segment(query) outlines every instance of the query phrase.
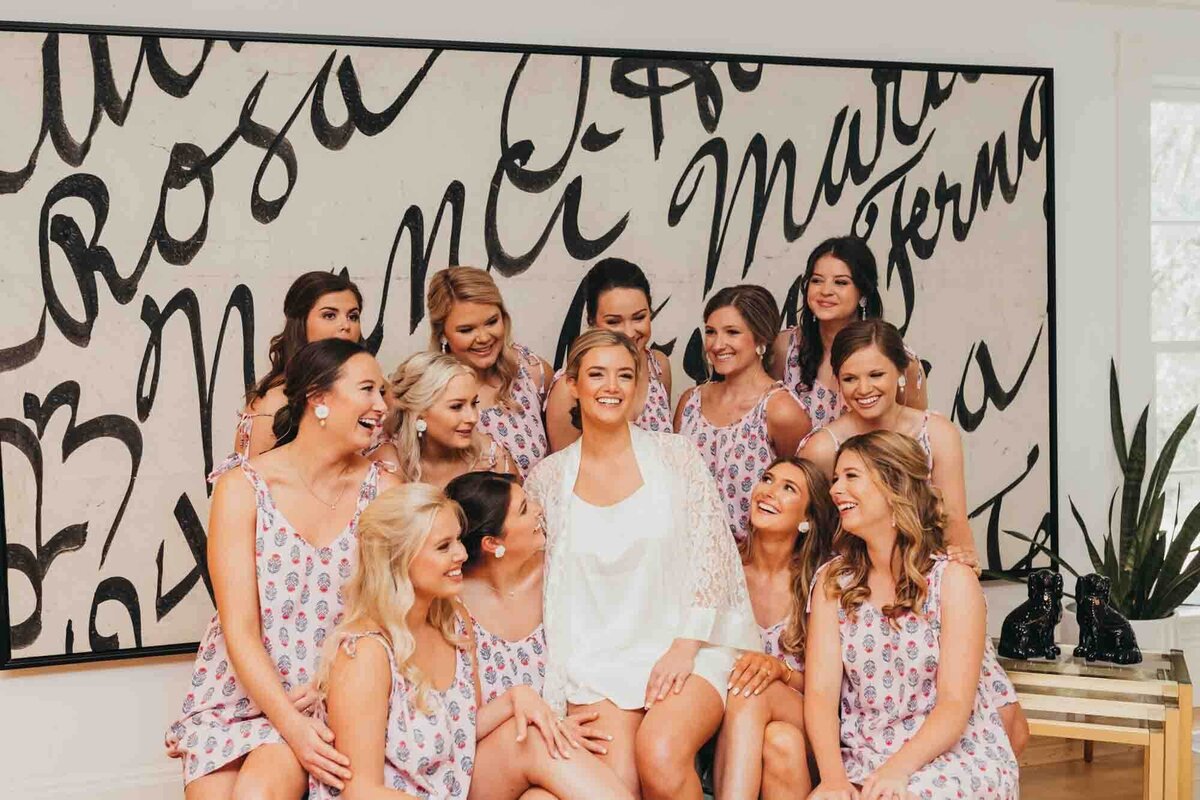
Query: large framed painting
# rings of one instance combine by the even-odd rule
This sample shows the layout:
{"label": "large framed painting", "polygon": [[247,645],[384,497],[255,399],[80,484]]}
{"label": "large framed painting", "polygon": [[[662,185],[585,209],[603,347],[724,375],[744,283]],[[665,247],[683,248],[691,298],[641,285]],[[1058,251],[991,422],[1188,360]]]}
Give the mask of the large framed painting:
{"label": "large framed painting", "polygon": [[387,371],[429,340],[423,301],[427,277],[448,264],[489,268],[509,303],[519,340],[558,364],[581,323],[580,279],[598,259],[617,256],[640,264],[652,281],[655,346],[671,357],[676,396],[704,374],[698,335],[704,301],[723,286],[751,281],[769,288],[794,322],[806,256],[827,236],[853,234],[866,239],[879,261],[886,316],[927,364],[929,402],[963,432],[970,517],[987,569],[1019,572],[1043,563],[1056,546],[1052,78],[1048,68],[816,60],[796,57],[559,48],[214,32],[56,27],[0,24],[0,477],[2,488],[0,661],[8,668],[192,650],[214,608],[206,568],[207,472],[231,450],[243,391],[264,368],[268,339],[282,327],[282,297],[291,280],[308,269],[347,271],[364,291],[363,331]]}

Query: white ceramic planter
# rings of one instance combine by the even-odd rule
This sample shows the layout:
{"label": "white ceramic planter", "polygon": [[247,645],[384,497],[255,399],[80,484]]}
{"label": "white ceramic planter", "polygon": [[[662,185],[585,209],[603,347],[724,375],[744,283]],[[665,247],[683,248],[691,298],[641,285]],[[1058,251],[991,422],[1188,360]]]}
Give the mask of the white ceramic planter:
{"label": "white ceramic planter", "polygon": [[[1173,611],[1170,616],[1156,620],[1131,620],[1130,623],[1133,628],[1139,648],[1145,651],[1164,651],[1179,647],[1178,620],[1177,611]],[[1056,639],[1061,643],[1077,644],[1079,631],[1076,616],[1074,601],[1069,601],[1064,604],[1063,616],[1058,629]]]}

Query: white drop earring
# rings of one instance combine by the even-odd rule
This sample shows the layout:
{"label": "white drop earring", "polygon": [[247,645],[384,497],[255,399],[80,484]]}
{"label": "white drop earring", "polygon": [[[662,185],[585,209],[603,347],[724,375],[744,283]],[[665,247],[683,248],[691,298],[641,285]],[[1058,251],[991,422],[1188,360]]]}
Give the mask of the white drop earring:
{"label": "white drop earring", "polygon": [[860,317],[863,321],[867,319],[867,302],[866,298],[860,298],[858,303],[860,310]]}
{"label": "white drop earring", "polygon": [[501,558],[506,554],[506,549],[504,545],[498,545],[494,552],[494,556],[497,560]]}
{"label": "white drop earring", "polygon": [[798,528],[799,533],[805,534],[809,532],[811,528],[810,522],[807,519],[799,523]]}
{"label": "white drop earring", "polygon": [[326,424],[326,421],[330,414],[330,411],[327,405],[320,403],[314,409],[314,414],[318,420],[320,426],[324,428]]}
{"label": "white drop earring", "polygon": [[761,358],[765,355],[766,351],[766,344],[759,344],[755,349],[756,354]]}
{"label": "white drop earring", "polygon": [[449,352],[448,339],[442,336],[441,341],[441,352],[444,354]]}
{"label": "white drop earring", "polygon": [[898,385],[900,389],[904,389],[907,384],[906,376],[901,375],[898,380]]}
{"label": "white drop earring", "polygon": [[414,425],[418,438],[421,438],[426,431],[428,426],[425,420],[421,418],[418,418]]}

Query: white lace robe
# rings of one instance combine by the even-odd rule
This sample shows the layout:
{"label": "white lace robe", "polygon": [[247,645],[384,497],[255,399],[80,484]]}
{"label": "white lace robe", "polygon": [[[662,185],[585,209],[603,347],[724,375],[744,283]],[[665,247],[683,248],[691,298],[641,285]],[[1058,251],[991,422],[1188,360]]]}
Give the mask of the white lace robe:
{"label": "white lace robe", "polygon": [[[646,487],[659,502],[670,504],[679,569],[671,571],[670,578],[679,582],[677,595],[691,600],[680,616],[683,622],[675,638],[695,639],[711,645],[742,650],[761,650],[762,645],[750,603],[743,569],[715,484],[692,441],[676,434],[649,432],[630,426],[635,456]],[[566,667],[573,630],[589,625],[587,619],[570,619],[566,598],[571,589],[564,579],[564,569],[555,567],[568,561],[572,548],[570,502],[580,467],[580,440],[540,462],[530,474],[525,484],[526,491],[544,506],[547,523],[546,576],[544,586],[544,619],[548,656],[543,698],[560,714],[564,712],[572,689]]]}

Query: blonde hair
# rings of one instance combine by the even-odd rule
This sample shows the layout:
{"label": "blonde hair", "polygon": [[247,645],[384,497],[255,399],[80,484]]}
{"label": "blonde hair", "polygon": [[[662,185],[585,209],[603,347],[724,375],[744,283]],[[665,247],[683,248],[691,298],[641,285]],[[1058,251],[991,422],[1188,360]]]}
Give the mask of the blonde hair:
{"label": "blonde hair", "polygon": [[512,387],[518,376],[520,368],[513,346],[512,321],[499,290],[492,278],[486,271],[470,266],[452,266],[435,273],[429,281],[426,294],[426,306],[430,324],[430,350],[441,352],[446,320],[456,302],[466,302],[497,306],[504,325],[504,338],[500,353],[493,368],[500,381],[497,394],[498,403],[510,411],[524,411],[513,397]]}
{"label": "blonde hair", "polygon": [[[405,481],[419,481],[421,477],[421,441],[416,428],[417,419],[438,401],[453,378],[460,376],[474,377],[473,370],[451,355],[421,350],[405,359],[389,378],[390,390],[396,405],[384,422],[384,431],[395,446],[399,458],[398,473]],[[465,455],[471,463],[478,457],[477,446],[473,444]]]}
{"label": "blonde hair", "polygon": [[[323,697],[327,692],[330,672],[339,644],[350,630],[380,630],[391,646],[399,673],[414,686],[418,708],[427,713],[430,681],[411,660],[416,646],[406,618],[415,601],[415,592],[409,574],[410,565],[427,541],[436,515],[443,510],[453,511],[461,528],[464,518],[461,509],[439,489],[427,484],[409,483],[379,495],[362,513],[357,525],[358,563],[345,586],[344,619],[326,643],[318,673],[317,688]],[[430,605],[427,620],[452,646],[461,647],[465,640],[455,634],[456,613],[453,601],[436,597]]]}
{"label": "blonde hair", "polygon": [[[583,357],[592,350],[607,347],[622,347],[632,356],[634,363],[635,383],[640,380],[642,365],[642,357],[633,341],[620,332],[599,328],[590,328],[576,338],[569,349],[564,374],[572,380],[577,382]],[[582,424],[578,402],[570,410],[570,420],[576,428],[582,430]],[[653,358],[652,354],[648,357]]]}
{"label": "blonde hair", "polygon": [[[931,568],[934,555],[945,553],[944,535],[946,519],[941,493],[932,485],[925,452],[915,440],[906,435],[890,431],[874,431],[849,438],[839,449],[839,456],[849,452],[859,455],[875,485],[881,490],[892,510],[897,532],[896,546],[900,556],[901,571],[896,581],[895,602],[880,609],[893,626],[898,626],[898,619],[909,611],[919,611],[925,602],[928,586],[925,576]],[[832,542],[834,552],[839,559],[826,576],[825,588],[832,596],[840,598],[840,605],[852,618],[870,593],[867,583],[870,563],[864,541],[848,532],[840,524]]]}

